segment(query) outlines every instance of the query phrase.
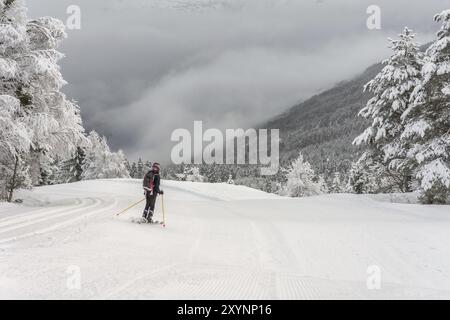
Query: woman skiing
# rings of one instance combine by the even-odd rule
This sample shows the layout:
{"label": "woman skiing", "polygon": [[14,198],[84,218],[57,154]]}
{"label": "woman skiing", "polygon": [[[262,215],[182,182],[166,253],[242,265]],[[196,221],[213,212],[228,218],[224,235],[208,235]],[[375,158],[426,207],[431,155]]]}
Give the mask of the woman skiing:
{"label": "woman skiing", "polygon": [[144,177],[143,182],[144,193],[146,197],[146,204],[145,209],[143,215],[143,221],[149,223],[153,223],[153,215],[155,207],[156,199],[158,194],[163,194],[163,192],[160,188],[160,174],[159,176],[160,168],[160,163],[154,163],[150,171],[146,173]]}

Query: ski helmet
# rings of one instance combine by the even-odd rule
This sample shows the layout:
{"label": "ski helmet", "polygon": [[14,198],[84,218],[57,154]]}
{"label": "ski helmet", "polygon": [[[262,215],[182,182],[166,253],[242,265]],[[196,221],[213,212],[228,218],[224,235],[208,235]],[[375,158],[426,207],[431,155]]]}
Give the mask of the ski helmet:
{"label": "ski helmet", "polygon": [[159,172],[160,170],[160,164],[158,163],[153,163],[152,168],[153,171]]}

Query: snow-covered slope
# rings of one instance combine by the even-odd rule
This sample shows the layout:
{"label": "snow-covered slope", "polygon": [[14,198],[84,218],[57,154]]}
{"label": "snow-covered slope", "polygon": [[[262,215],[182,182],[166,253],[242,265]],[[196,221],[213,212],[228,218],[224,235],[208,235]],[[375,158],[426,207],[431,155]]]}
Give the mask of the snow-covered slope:
{"label": "snow-covered slope", "polygon": [[[244,187],[221,184],[164,182],[167,228],[154,225],[137,225],[130,222],[131,217],[140,217],[141,205],[118,218],[114,214],[141,198],[140,180],[98,180],[66,185],[37,188],[32,192],[22,192],[19,196],[25,200],[22,206],[0,204],[0,298],[141,298],[279,299],[348,298],[450,298],[450,211],[448,206],[425,206],[384,202],[366,196],[332,195],[299,199],[286,199]],[[366,283],[373,270],[368,267],[376,265],[380,268],[381,289],[369,290]],[[161,217],[159,200],[156,217]],[[74,285],[74,280],[80,279],[80,288]]]}

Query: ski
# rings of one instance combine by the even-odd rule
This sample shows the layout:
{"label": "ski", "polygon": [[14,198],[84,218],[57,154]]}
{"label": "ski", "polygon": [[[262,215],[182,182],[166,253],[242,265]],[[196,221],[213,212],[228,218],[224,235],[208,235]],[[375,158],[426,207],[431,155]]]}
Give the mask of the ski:
{"label": "ski", "polygon": [[163,225],[164,223],[163,221],[159,221],[155,220],[156,221],[149,222],[143,218],[133,218],[132,217],[131,222],[139,224],[143,224],[158,225]]}

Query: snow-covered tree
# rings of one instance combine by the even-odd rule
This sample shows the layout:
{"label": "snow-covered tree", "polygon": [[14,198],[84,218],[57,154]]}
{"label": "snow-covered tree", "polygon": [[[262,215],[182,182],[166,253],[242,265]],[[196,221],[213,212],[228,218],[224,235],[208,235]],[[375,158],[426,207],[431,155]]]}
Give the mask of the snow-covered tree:
{"label": "snow-covered tree", "polygon": [[313,169],[309,163],[304,160],[303,156],[300,152],[298,158],[293,162],[288,170],[286,177],[287,181],[284,189],[284,193],[289,196],[294,197],[302,197],[316,195],[323,193],[322,187],[320,181],[316,182],[317,178],[315,173]]}
{"label": "snow-covered tree", "polygon": [[88,135],[89,145],[86,152],[86,160],[83,169],[82,178],[85,180],[119,178],[131,178],[126,167],[126,160],[122,150],[115,153],[111,152],[105,137],[101,137],[97,132],[93,131]]}
{"label": "snow-covered tree", "polygon": [[30,104],[25,106],[27,124],[34,129],[33,136],[33,144],[32,163],[41,167],[41,173],[47,171],[48,164],[52,162],[52,158],[56,155],[68,158],[75,152],[77,147],[84,138],[79,108],[76,104],[69,100],[60,90],[66,83],[61,75],[58,62],[64,56],[57,51],[60,42],[66,37],[64,24],[59,20],[47,17],[29,21],[27,25],[28,45],[28,53],[19,60],[21,67],[25,74],[21,90],[31,96]]}
{"label": "snow-covered tree", "polygon": [[137,169],[136,178],[143,178],[145,174],[144,171],[144,164],[141,158],[139,158],[137,164]]}
{"label": "snow-covered tree", "polygon": [[23,2],[18,0],[12,1],[0,0],[0,200],[12,201],[13,197],[13,193],[16,189],[30,186],[30,178],[28,167],[25,162],[27,154],[32,146],[32,132],[25,122],[24,115],[21,105],[21,97],[17,94],[22,75],[18,59],[26,50],[27,45],[26,22],[26,9]]}
{"label": "snow-covered tree", "polygon": [[75,152],[71,158],[67,160],[63,161],[58,165],[59,169],[60,169],[56,179],[57,183],[71,183],[81,181],[83,176],[83,170],[86,160],[86,154],[85,147],[78,146]]}
{"label": "snow-covered tree", "polygon": [[[121,177],[128,176],[127,171],[123,164],[123,152],[111,153],[105,141],[98,142],[96,147],[90,148],[90,161],[89,165],[83,163],[79,147],[91,142],[85,136],[81,120],[79,107],[60,91],[65,84],[58,63],[63,56],[57,49],[60,43],[66,36],[64,24],[55,18],[47,17],[29,20],[26,15],[26,9],[24,0],[0,0],[0,123],[0,146],[1,150],[0,159],[0,198],[11,200],[13,190],[22,187],[27,187],[30,179],[33,185],[67,182],[60,177],[69,175],[69,182],[88,177]],[[80,175],[83,167],[89,168],[90,172]],[[103,156],[97,158],[98,153]]]}
{"label": "snow-covered tree", "polygon": [[385,167],[379,159],[374,155],[372,150],[367,150],[356,162],[352,163],[346,188],[347,192],[360,194],[367,193],[388,193],[392,191],[392,177],[387,174]]}
{"label": "snow-covered tree", "polygon": [[331,192],[336,193],[340,193],[344,191],[343,184],[342,186],[342,181],[340,172],[335,172],[331,185]]}
{"label": "snow-covered tree", "polygon": [[126,159],[125,164],[126,169],[127,169],[130,174],[131,178],[132,177],[131,174],[131,164],[128,159]]}
{"label": "snow-covered tree", "polygon": [[131,165],[131,171],[130,169],[129,173],[132,178],[136,178],[138,177],[137,172],[137,167],[136,162],[133,162]]}
{"label": "snow-covered tree", "polygon": [[[366,151],[356,162],[352,163],[351,170],[350,168],[349,178],[346,189],[348,193],[349,192],[358,194],[369,193],[373,193],[378,190],[378,186],[376,182],[377,178],[378,170],[375,169],[381,164],[379,162],[375,164],[371,161],[372,157],[369,151]],[[381,170],[384,171],[384,166]]]}
{"label": "snow-covered tree", "polygon": [[407,141],[400,139],[404,126],[400,117],[408,107],[411,94],[416,86],[420,83],[420,73],[422,62],[422,55],[419,50],[419,46],[414,40],[415,35],[407,27],[397,40],[389,39],[389,46],[393,51],[393,55],[388,59],[384,61],[385,66],[375,78],[366,84],[364,90],[371,92],[373,96],[358,114],[367,119],[372,119],[371,125],[359,136],[354,141],[355,145],[366,144],[371,151],[363,156],[372,163],[379,163],[377,173],[383,175],[390,180],[395,189],[405,192],[410,191],[412,174],[408,167],[404,166],[400,167],[397,165],[406,157]]}
{"label": "snow-covered tree", "polygon": [[30,165],[30,170],[34,184],[44,183],[51,172],[50,168],[55,156],[69,156],[75,149],[79,141],[83,139],[83,130],[78,106],[67,99],[65,95],[60,91],[65,82],[60,72],[58,61],[64,56],[56,50],[61,40],[66,37],[64,24],[59,20],[48,17],[31,20],[27,20],[24,0],[0,0],[0,94],[13,96],[21,102],[19,110],[21,122],[30,129],[31,142],[30,151],[25,159]]}
{"label": "snow-covered tree", "polygon": [[24,157],[29,150],[31,143],[30,131],[22,122],[19,116],[20,104],[19,100],[9,95],[0,95],[0,200],[12,201],[14,191],[19,188],[25,188],[29,187],[31,182],[29,176],[28,167],[24,161]]}
{"label": "snow-covered tree", "polygon": [[327,183],[323,176],[321,175],[316,174],[314,181],[319,187],[320,193],[329,193],[329,188]]}
{"label": "snow-covered tree", "polygon": [[198,182],[205,182],[205,180],[204,176],[201,175],[200,170],[197,166],[192,166],[192,167],[185,169],[185,181]]}
{"label": "snow-covered tree", "polygon": [[414,170],[415,176],[419,182],[421,191],[421,202],[426,203],[444,203],[448,200],[450,192],[450,8],[435,16],[435,20],[442,23],[441,28],[437,34],[437,38],[425,53],[425,62],[421,71],[422,81],[414,90],[411,97],[411,104],[402,115],[404,122],[405,128],[401,138],[408,143],[407,158],[399,167],[404,167]]}
{"label": "snow-covered tree", "polygon": [[[59,174],[60,168],[58,167],[60,163],[59,159],[55,159],[49,156],[47,151],[40,153],[31,153],[32,157],[29,161],[38,160],[39,166],[35,166],[31,165],[31,168],[38,169],[38,174],[36,175],[37,179],[37,184],[41,186],[46,185],[52,185],[58,182],[54,180]],[[33,174],[31,177],[33,178]]]}
{"label": "snow-covered tree", "polygon": [[151,170],[152,167],[152,163],[150,161],[146,161],[144,165],[144,166],[143,170],[144,174]]}

